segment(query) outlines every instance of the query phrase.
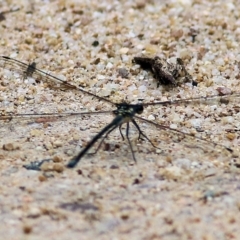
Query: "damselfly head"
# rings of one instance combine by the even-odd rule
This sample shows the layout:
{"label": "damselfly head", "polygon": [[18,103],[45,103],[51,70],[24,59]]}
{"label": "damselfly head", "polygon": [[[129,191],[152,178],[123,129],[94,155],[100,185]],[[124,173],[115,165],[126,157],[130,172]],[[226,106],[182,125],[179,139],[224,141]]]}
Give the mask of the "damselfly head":
{"label": "damselfly head", "polygon": [[119,112],[130,112],[134,114],[141,114],[143,111],[143,105],[141,104],[130,104],[123,102],[125,103],[121,103],[116,105],[118,113]]}
{"label": "damselfly head", "polygon": [[141,114],[142,113],[144,109],[142,104],[136,104],[135,106],[135,110],[137,114]]}

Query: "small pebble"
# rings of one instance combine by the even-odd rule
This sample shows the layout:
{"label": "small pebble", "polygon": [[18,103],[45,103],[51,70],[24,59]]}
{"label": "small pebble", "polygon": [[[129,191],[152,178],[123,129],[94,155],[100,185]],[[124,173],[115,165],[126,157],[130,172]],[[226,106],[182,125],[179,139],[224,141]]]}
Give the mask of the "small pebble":
{"label": "small pebble", "polygon": [[228,139],[232,141],[233,140],[236,138],[236,134],[234,133],[227,133],[226,136]]}
{"label": "small pebble", "polygon": [[57,140],[52,143],[55,148],[62,147],[63,145],[63,143],[59,140]]}
{"label": "small pebble", "polygon": [[63,172],[64,170],[64,166],[62,164],[56,163],[53,165],[53,171],[55,171],[59,173]]}
{"label": "small pebble", "polygon": [[46,176],[43,175],[39,175],[38,178],[40,182],[42,182],[47,180]]}
{"label": "small pebble", "polygon": [[24,225],[23,228],[23,232],[26,234],[28,234],[32,232],[32,227],[28,225]]}
{"label": "small pebble", "polygon": [[148,118],[148,120],[152,121],[156,120],[155,119],[154,115],[149,115]]}
{"label": "small pebble", "polygon": [[31,207],[29,210],[28,214],[26,215],[31,218],[36,218],[40,216],[41,214],[41,210],[39,208],[35,207]]}
{"label": "small pebble", "polygon": [[119,75],[123,78],[127,78],[129,73],[126,68],[119,68],[118,71]]}
{"label": "small pebble", "polygon": [[229,95],[232,93],[231,89],[230,89],[226,87],[218,87],[216,90],[218,91],[220,96]]}
{"label": "small pebble", "polygon": [[121,53],[119,54],[124,54],[128,53],[129,49],[130,48],[121,48],[119,52]]}
{"label": "small pebble", "polygon": [[14,149],[14,147],[12,143],[8,143],[3,145],[3,150],[9,151],[13,151]]}
{"label": "small pebble", "polygon": [[62,162],[63,160],[63,159],[57,156],[54,156],[53,158],[53,162],[57,163],[58,162]]}

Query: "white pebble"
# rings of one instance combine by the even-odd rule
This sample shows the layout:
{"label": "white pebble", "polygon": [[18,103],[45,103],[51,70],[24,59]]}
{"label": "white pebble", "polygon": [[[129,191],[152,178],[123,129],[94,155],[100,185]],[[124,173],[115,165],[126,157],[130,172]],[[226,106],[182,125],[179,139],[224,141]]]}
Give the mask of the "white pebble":
{"label": "white pebble", "polygon": [[129,61],[129,57],[126,55],[122,55],[122,61],[124,62],[128,62]]}
{"label": "white pebble", "polygon": [[227,123],[233,123],[234,119],[233,117],[229,116],[225,117],[223,117],[222,120],[222,122],[226,124]]}
{"label": "white pebble", "polygon": [[176,166],[170,166],[172,167],[167,167],[166,170],[167,171],[173,175],[176,176],[181,176],[182,174],[182,169]]}
{"label": "white pebble", "polygon": [[97,79],[100,80],[104,80],[105,78],[105,76],[103,75],[99,75],[101,74],[97,75]]}
{"label": "white pebble", "polygon": [[219,70],[215,68],[212,70],[212,75],[215,76],[220,74]]}
{"label": "white pebble", "polygon": [[121,53],[119,54],[126,54],[129,50],[129,48],[121,48],[119,52]]}
{"label": "white pebble", "polygon": [[196,168],[199,167],[199,163],[195,161],[193,161],[191,165],[192,168]]}
{"label": "white pebble", "polygon": [[172,124],[171,123],[170,128],[175,129],[177,129],[177,124]]}
{"label": "white pebble", "polygon": [[216,64],[220,66],[225,64],[224,60],[222,59],[224,58],[220,58],[216,60]]}
{"label": "white pebble", "polygon": [[180,158],[182,159],[177,159],[173,162],[179,167],[185,169],[190,169],[191,165],[191,161],[190,160],[185,158]]}
{"label": "white pebble", "polygon": [[107,69],[111,69],[113,66],[114,65],[110,62],[108,62],[106,66]]}
{"label": "white pebble", "polygon": [[190,121],[189,119],[189,123],[193,126],[192,127],[196,128],[200,128],[202,124],[202,121],[204,120],[200,119],[191,119]]}
{"label": "white pebble", "polygon": [[148,118],[148,120],[152,121],[156,119],[155,118],[154,115],[149,115]]}
{"label": "white pebble", "polygon": [[132,85],[127,88],[129,89],[127,90],[132,91],[136,90],[136,86],[134,85]]}
{"label": "white pebble", "polygon": [[142,85],[138,88],[140,92],[145,92],[147,89],[145,85]]}

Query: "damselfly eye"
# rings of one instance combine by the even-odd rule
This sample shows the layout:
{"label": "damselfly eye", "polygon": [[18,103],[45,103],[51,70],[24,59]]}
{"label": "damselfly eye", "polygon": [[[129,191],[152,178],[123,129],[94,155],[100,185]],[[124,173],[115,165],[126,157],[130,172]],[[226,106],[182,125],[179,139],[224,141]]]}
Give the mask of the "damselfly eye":
{"label": "damselfly eye", "polygon": [[143,105],[139,104],[140,105],[136,105],[136,112],[137,114],[141,114],[142,113],[144,108],[143,109]]}

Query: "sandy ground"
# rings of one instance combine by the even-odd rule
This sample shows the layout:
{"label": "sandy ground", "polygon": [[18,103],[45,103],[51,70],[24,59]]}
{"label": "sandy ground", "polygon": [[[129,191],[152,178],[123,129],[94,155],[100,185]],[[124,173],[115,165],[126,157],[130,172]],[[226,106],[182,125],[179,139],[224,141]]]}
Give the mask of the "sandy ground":
{"label": "sandy ground", "polygon": [[[240,1],[200,1],[196,0],[148,1],[84,1],[71,0],[47,1],[13,1],[0,2],[1,19],[0,24],[0,55],[8,56],[28,64],[35,62],[37,67],[76,86],[82,85],[85,90],[117,103],[124,101],[135,104],[140,100],[145,103],[231,93],[227,104],[215,97],[215,101],[187,102],[181,104],[153,105],[145,107],[142,117],[161,125],[192,134],[189,136],[142,121],[137,121],[140,127],[157,148],[153,147],[147,140],[138,140],[137,130],[131,125],[130,136],[137,162],[134,162],[127,140],[122,141],[118,130],[111,133],[96,154],[84,156],[75,169],[68,169],[64,166],[105,126],[114,118],[110,112],[116,108],[113,104],[98,99],[73,89],[64,89],[55,82],[49,85],[44,77],[40,78],[36,75],[26,78],[25,69],[7,63],[0,57],[0,107],[1,115],[30,113],[34,114],[49,113],[63,114],[67,112],[78,114],[78,116],[44,119],[39,117],[22,119],[0,120],[0,239],[147,239],[239,239],[240,212],[239,155],[239,116],[238,94],[240,90],[239,77]],[[188,83],[174,88],[158,87],[152,74],[139,68],[132,60],[136,56],[153,57],[157,55],[174,62],[178,56],[182,58],[189,73],[198,83],[197,88]],[[52,159],[43,164],[40,171],[28,170],[22,166],[42,159]],[[106,112],[95,114],[79,114],[100,111]],[[231,148],[233,153],[227,152],[226,147]]]}

